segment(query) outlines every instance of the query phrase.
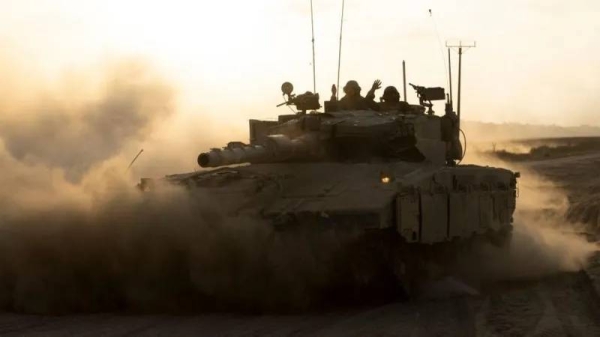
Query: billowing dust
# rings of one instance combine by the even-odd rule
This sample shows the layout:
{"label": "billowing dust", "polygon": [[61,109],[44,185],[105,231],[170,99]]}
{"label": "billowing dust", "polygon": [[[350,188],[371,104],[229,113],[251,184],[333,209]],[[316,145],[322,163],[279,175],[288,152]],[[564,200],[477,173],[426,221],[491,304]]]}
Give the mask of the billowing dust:
{"label": "billowing dust", "polygon": [[569,210],[569,201],[564,191],[552,182],[524,166],[501,161],[493,157],[473,151],[466,159],[466,163],[472,163],[507,168],[520,173],[518,184],[517,209],[514,215],[514,224],[512,238],[508,247],[498,247],[488,244],[483,244],[478,247],[477,254],[467,261],[469,272],[484,280],[534,279],[564,271],[577,271],[582,269],[594,253],[600,251],[600,247],[597,243],[589,242],[585,234],[595,234],[584,231],[588,228],[585,224],[566,221],[566,215]]}
{"label": "billowing dust", "polygon": [[344,239],[329,232],[318,236],[298,231],[293,237],[275,234],[263,223],[247,219],[225,219],[207,195],[192,195],[178,189],[166,190],[148,197],[132,189],[125,181],[113,176],[101,181],[110,183],[101,192],[91,195],[89,204],[82,204],[65,199],[55,202],[51,208],[29,209],[25,206],[15,214],[6,217],[1,229],[0,302],[4,309],[28,312],[54,313],[59,312],[109,310],[164,311],[232,309],[253,311],[272,310],[291,310],[307,307],[332,280],[330,270],[335,269],[331,260]]}
{"label": "billowing dust", "polygon": [[[4,96],[1,107],[10,113],[2,115],[0,129],[0,259],[0,309],[32,313],[51,313],[117,310],[150,311],[172,311],[233,309],[253,311],[274,310],[292,310],[310,307],[318,299],[337,296],[335,290],[351,282],[339,268],[338,252],[354,235],[329,232],[311,233],[300,230],[286,234],[273,232],[266,224],[254,219],[224,217],[209,196],[173,188],[147,195],[136,189],[132,173],[126,169],[133,152],[151,135],[156,137],[174,112],[175,89],[143,63],[125,62],[97,71],[106,76],[78,74],[79,85],[69,86],[70,91],[45,90],[54,94],[47,96],[35,91],[19,94],[19,101]],[[206,147],[211,144],[206,130],[197,134]],[[184,149],[178,146],[170,155]]]}
{"label": "billowing dust", "polygon": [[[159,134],[176,110],[176,89],[141,62],[132,61],[117,64],[92,75],[78,74],[63,91],[43,89],[13,92],[0,101],[3,112],[0,121],[0,309],[31,313],[51,313],[112,310],[171,311],[202,309],[291,310],[309,307],[324,297],[353,297],[357,288],[340,258],[344,246],[354,238],[353,234],[342,235],[331,232],[312,233],[300,231],[286,234],[273,231],[258,220],[226,218],[209,196],[173,188],[148,196],[135,189],[132,171],[125,170],[129,160],[144,141]],[[595,248],[578,237],[563,233],[565,226],[555,227],[556,209],[566,207],[565,199],[552,195],[552,188],[535,186],[539,181],[523,172],[514,241],[508,254],[489,251],[483,268],[502,277],[529,276],[580,268],[588,254]],[[198,136],[205,145],[214,145],[205,132]],[[183,146],[169,149],[169,156],[183,152]]]}

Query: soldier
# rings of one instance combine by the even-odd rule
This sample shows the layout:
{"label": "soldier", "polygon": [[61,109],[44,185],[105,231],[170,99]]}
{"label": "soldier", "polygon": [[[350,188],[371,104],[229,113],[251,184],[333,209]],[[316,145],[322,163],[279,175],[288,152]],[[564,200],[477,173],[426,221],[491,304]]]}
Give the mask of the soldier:
{"label": "soldier", "polygon": [[400,111],[405,112],[410,110],[410,107],[408,103],[400,100],[400,94],[397,89],[393,86],[389,86],[385,88],[384,93],[379,104],[380,111]]}
{"label": "soldier", "polygon": [[[355,80],[350,80],[343,88],[345,95],[338,103],[339,110],[379,110],[378,105],[373,100],[375,90],[379,89],[381,86],[381,81],[377,80],[373,83],[371,90],[367,94],[367,98],[361,96],[360,94],[361,88]],[[334,84],[332,87],[332,96],[331,100],[335,101],[336,88]]]}

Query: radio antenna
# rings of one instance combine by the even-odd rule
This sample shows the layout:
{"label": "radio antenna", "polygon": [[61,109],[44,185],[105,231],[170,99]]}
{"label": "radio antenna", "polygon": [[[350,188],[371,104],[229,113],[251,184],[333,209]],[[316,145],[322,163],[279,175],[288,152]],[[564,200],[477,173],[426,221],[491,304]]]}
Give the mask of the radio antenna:
{"label": "radio antenna", "polygon": [[[440,37],[439,31],[438,31],[436,22],[431,9],[429,9],[429,14],[433,24],[437,39],[438,39],[438,43],[442,59],[444,67],[444,75],[448,72],[446,64],[446,62],[444,54],[442,41]],[[450,83],[449,86],[451,85]]]}
{"label": "radio antenna", "polygon": [[404,102],[407,102],[406,84],[406,69],[405,62],[403,59],[402,63],[403,79],[403,86]]}
{"label": "radio antenna", "polygon": [[337,85],[336,95],[336,99],[338,98],[339,88],[340,73],[341,63],[342,40],[343,27],[344,9],[345,0],[342,0],[342,8],[341,15],[340,32],[339,47],[338,64]]}
{"label": "radio antenna", "polygon": [[141,149],[131,162],[127,168],[127,172],[128,171],[144,150],[142,149]]}
{"label": "radio antenna", "polygon": [[452,82],[452,67],[451,58],[450,49],[448,46],[448,63],[449,83],[449,98],[448,102],[452,108],[453,110],[453,101]]}
{"label": "radio antenna", "polygon": [[314,21],[313,6],[313,2],[312,0],[310,1],[311,13],[311,21],[312,41],[312,55],[313,75],[313,92],[317,93],[316,92],[316,75],[315,54],[315,48],[314,27]]}

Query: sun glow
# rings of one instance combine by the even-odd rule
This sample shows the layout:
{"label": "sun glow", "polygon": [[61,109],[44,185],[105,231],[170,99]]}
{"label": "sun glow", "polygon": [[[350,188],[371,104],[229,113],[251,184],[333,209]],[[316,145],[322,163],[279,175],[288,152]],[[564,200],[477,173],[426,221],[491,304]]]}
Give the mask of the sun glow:
{"label": "sun glow", "polygon": [[[191,109],[184,109],[184,113],[201,110],[223,120],[251,117],[273,117],[280,112],[273,107],[280,100],[279,86],[285,81],[292,81],[299,93],[312,89],[312,67],[310,3],[304,0],[210,1],[190,1],[176,0],[168,2],[99,0],[79,1],[24,0],[19,2],[0,0],[3,10],[0,14],[0,43],[7,54],[26,65],[33,77],[54,76],[72,68],[84,67],[94,62],[131,55],[148,60],[171,77],[180,89],[180,99]],[[583,5],[565,7],[557,3],[541,8],[533,3],[508,0],[511,4],[499,7],[494,2],[463,0],[456,3],[434,0],[422,5],[411,1],[375,0],[368,3],[350,0],[346,4],[341,80],[357,79],[366,93],[374,79],[380,78],[384,85],[401,86],[401,61],[406,59],[409,82],[426,86],[446,86],[445,50],[439,43],[457,38],[479,41],[477,49],[469,52],[463,65],[464,118],[501,122],[514,121],[534,123],[551,116],[556,124],[593,123],[593,118],[587,115],[587,99],[600,89],[599,77],[589,73],[598,62],[593,14],[600,10],[600,3],[589,0]],[[323,98],[328,98],[330,85],[336,82],[338,54],[340,1],[314,1],[317,90]],[[556,53],[556,35],[566,40],[560,55]],[[530,95],[526,89],[537,86],[539,95]],[[409,89],[408,100],[415,101],[415,94]],[[586,107],[573,107],[573,101],[582,102]],[[433,8],[433,18],[427,11]],[[518,6],[517,14],[512,8]]]}

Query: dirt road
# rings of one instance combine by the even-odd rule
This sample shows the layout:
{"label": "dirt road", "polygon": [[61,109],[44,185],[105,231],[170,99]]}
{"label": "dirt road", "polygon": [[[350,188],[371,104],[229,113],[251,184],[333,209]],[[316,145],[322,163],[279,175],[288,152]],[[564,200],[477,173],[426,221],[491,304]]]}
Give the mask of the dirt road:
{"label": "dirt road", "polygon": [[600,303],[587,276],[582,272],[562,274],[536,281],[496,285],[494,291],[481,296],[458,296],[417,301],[410,303],[395,303],[379,307],[306,315],[274,316],[244,316],[223,314],[188,316],[128,316],[107,314],[101,315],[51,317],[5,314],[0,316],[0,335],[6,336],[217,336],[472,336],[600,336]]}

